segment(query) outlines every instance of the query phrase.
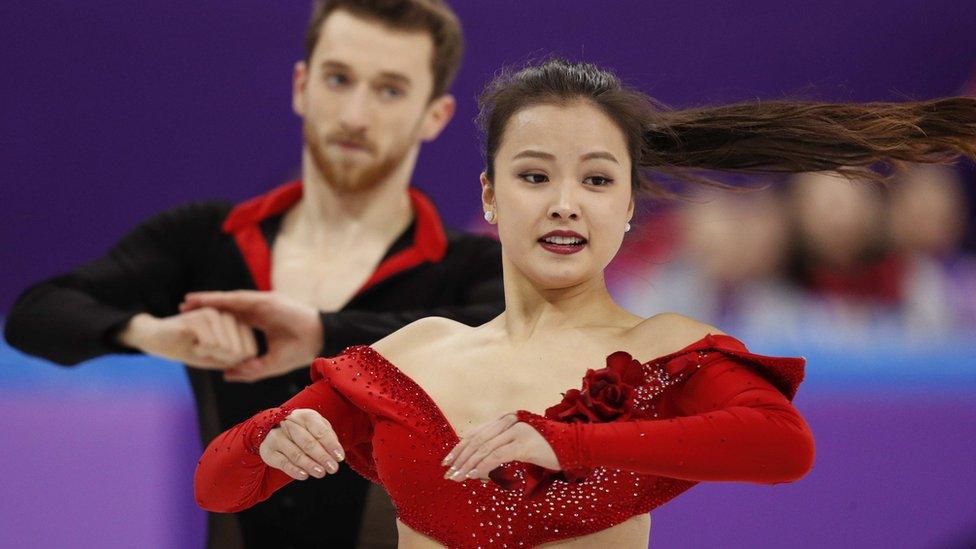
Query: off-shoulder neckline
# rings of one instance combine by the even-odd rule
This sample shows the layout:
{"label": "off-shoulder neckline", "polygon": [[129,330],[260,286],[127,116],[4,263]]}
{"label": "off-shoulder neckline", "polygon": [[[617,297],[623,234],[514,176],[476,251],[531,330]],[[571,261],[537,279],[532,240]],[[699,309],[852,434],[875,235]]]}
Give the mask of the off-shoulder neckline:
{"label": "off-shoulder neckline", "polygon": [[[440,406],[425,389],[410,376],[404,372],[391,361],[371,346],[364,345],[358,347],[373,355],[407,383],[413,386],[420,397],[436,413],[438,421],[447,428],[452,437],[451,444],[455,446],[460,440],[459,434],[454,426],[447,418]],[[723,334],[714,334],[710,333],[676,351],[662,355],[641,363],[642,366],[651,365],[696,350],[701,347],[710,346],[716,338],[728,339],[727,343],[731,343],[742,348],[742,351],[747,352],[744,344],[736,338]]]}

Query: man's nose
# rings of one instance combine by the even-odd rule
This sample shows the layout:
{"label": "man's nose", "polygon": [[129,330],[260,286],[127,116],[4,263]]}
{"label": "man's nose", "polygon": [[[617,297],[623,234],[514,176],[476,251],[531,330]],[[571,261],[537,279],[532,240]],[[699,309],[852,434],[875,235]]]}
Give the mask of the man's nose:
{"label": "man's nose", "polygon": [[347,95],[340,111],[339,116],[339,121],[344,131],[351,133],[362,133],[368,128],[370,107],[368,95],[369,91],[366,86],[358,86]]}

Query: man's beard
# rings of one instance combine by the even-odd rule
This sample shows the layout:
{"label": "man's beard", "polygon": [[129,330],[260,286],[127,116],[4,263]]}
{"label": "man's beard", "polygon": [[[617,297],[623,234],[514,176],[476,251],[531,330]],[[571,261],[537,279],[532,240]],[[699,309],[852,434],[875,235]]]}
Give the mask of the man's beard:
{"label": "man's beard", "polygon": [[374,144],[362,138],[339,131],[329,134],[323,142],[312,126],[306,120],[302,127],[304,140],[316,167],[321,173],[327,183],[336,190],[345,192],[369,190],[375,187],[383,181],[400,166],[409,152],[419,130],[419,124],[406,140],[395,144],[390,153],[367,164],[346,164],[341,160],[335,161],[329,157],[326,148],[336,142],[350,142],[365,149],[370,155],[375,155],[377,150]]}

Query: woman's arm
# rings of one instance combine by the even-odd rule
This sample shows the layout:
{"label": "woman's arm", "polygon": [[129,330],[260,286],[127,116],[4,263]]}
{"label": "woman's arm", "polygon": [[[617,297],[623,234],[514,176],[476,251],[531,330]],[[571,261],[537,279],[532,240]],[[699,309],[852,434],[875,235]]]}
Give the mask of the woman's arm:
{"label": "woman's arm", "polygon": [[338,471],[337,462],[346,457],[343,448],[351,448],[369,439],[372,429],[368,416],[338,393],[326,380],[320,380],[309,386],[280,407],[263,411],[218,436],[207,447],[197,466],[194,481],[196,501],[201,508],[218,512],[237,512],[264,500],[291,480],[306,480],[310,476],[321,477]]}
{"label": "woman's arm", "polygon": [[813,465],[814,443],[812,433],[804,420],[783,394],[749,366],[731,357],[725,357],[693,374],[673,398],[681,416],[669,419],[598,423],[562,423],[524,412],[518,418],[534,427],[552,445],[562,469],[602,466],[695,481],[745,481],[763,483],[791,482],[804,476]]}
{"label": "woman's arm", "polygon": [[789,482],[802,477],[812,467],[814,448],[812,433],[803,419],[783,394],[749,366],[735,357],[725,355],[694,373],[668,400],[677,418],[603,423],[563,423],[521,410],[480,426],[445,457],[449,478],[460,481],[470,478],[488,479],[489,472],[507,461],[525,461],[545,468],[568,470],[605,467],[695,481],[745,481],[763,483]]}

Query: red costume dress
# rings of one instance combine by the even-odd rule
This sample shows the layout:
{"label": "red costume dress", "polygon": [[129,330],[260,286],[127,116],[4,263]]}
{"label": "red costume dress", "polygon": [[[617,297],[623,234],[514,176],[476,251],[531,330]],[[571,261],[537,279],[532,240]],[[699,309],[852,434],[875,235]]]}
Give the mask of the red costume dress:
{"label": "red costume dress", "polygon": [[[510,463],[496,472],[517,490],[469,479],[463,483],[445,480],[440,462],[459,439],[437,406],[422,388],[369,346],[351,347],[335,358],[316,360],[311,370],[314,383],[279,408],[267,410],[219,436],[207,448],[196,472],[195,486],[198,503],[208,510],[233,512],[260,502],[292,479],[279,470],[268,467],[257,454],[265,435],[295,408],[312,408],[329,420],[346,452],[346,461],[356,472],[386,487],[404,524],[450,547],[522,547],[591,534],[651,510],[703,480],[732,480],[771,483],[794,481],[811,468],[814,444],[808,427],[790,402],[803,376],[804,359],[767,357],[749,353],[740,341],[725,335],[710,335],[677,352],[640,365],[622,352],[610,356],[606,370],[588,372],[583,392],[569,391],[563,402],[547,411],[549,418],[520,410],[518,417],[538,430],[553,447],[563,471],[554,473],[526,463]],[[611,359],[619,363],[622,355],[635,369],[624,375],[608,374]],[[612,410],[613,404],[625,400],[627,409]],[[617,415],[608,423],[600,419]]]}

